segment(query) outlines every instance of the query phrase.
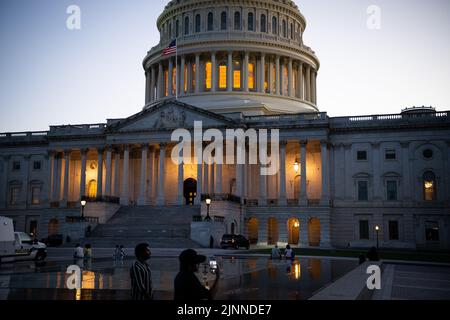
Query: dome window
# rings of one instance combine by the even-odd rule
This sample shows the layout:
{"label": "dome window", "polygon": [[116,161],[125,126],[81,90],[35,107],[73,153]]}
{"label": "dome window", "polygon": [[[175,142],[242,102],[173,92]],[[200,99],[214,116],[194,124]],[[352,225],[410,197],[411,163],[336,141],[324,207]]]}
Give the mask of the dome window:
{"label": "dome window", "polygon": [[240,12],[235,12],[234,17],[234,29],[237,30],[241,30],[241,16]]}
{"label": "dome window", "polygon": [[278,18],[274,17],[272,19],[272,34],[276,35],[278,34],[277,29],[278,28],[277,25],[277,19]]}
{"label": "dome window", "polygon": [[251,13],[248,13],[248,31],[254,31],[254,17],[253,13],[249,12]]}
{"label": "dome window", "polygon": [[201,18],[200,14],[197,14],[195,17],[195,32],[198,33],[201,31]]}
{"label": "dome window", "polygon": [[282,23],[283,37],[286,38],[287,38],[287,24],[285,20],[284,19]]}
{"label": "dome window", "polygon": [[213,31],[214,29],[214,16],[212,12],[211,12],[209,13],[208,14],[208,18],[207,27],[208,31]]}
{"label": "dome window", "polygon": [[221,30],[227,30],[227,14],[225,11],[221,13]]}
{"label": "dome window", "polygon": [[189,35],[189,17],[185,17],[184,24],[184,35]]}
{"label": "dome window", "polygon": [[267,25],[266,16],[267,15],[263,14],[261,16],[261,25],[260,29],[262,33],[266,33],[267,31]]}

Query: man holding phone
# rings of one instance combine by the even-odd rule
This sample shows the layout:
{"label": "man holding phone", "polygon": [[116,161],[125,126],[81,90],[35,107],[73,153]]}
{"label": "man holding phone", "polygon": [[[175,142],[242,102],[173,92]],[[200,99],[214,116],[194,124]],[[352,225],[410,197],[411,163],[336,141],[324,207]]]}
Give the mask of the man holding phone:
{"label": "man holding phone", "polygon": [[[217,264],[215,264],[214,273],[216,275],[216,279],[213,285],[209,290],[202,285],[194,272],[198,272],[200,264],[206,261],[206,257],[198,254],[195,250],[189,249],[182,252],[179,257],[180,265],[180,271],[175,278],[174,285],[175,290],[174,297],[174,301],[189,301],[212,300],[217,290],[217,286],[220,278],[220,272]],[[210,264],[211,272],[213,269],[212,263]]]}

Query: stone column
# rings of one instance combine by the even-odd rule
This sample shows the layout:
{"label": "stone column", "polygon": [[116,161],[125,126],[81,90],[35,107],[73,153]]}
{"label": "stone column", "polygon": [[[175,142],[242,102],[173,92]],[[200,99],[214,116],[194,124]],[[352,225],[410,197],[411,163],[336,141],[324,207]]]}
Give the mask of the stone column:
{"label": "stone column", "polygon": [[112,196],[112,191],[111,193],[112,187],[111,183],[112,181],[112,154],[111,147],[107,147],[106,152],[106,160],[105,167],[106,165],[105,182],[105,196],[109,197]]}
{"label": "stone column", "polygon": [[300,245],[301,247],[305,247],[309,246],[309,234],[308,230],[309,218],[307,217],[303,217],[299,219],[300,221],[300,235],[299,239]]}
{"label": "stone column", "polygon": [[267,176],[261,175],[261,173],[259,173],[259,196],[258,205],[261,206],[267,206]]}
{"label": "stone column", "polygon": [[278,56],[277,55],[275,60],[276,62],[276,88],[275,93],[276,95],[280,95],[281,80],[280,73],[280,57]]}
{"label": "stone column", "polygon": [[156,100],[155,95],[155,80],[156,71],[155,67],[152,66],[151,69],[151,74],[150,91],[150,101],[152,102]]}
{"label": "stone column", "polygon": [[288,93],[289,97],[294,97],[293,82],[293,62],[292,58],[289,58],[288,63]]}
{"label": "stone column", "polygon": [[[42,205],[49,205],[50,180],[51,178],[51,157],[50,153],[46,153],[44,156],[45,162],[43,167],[43,171],[45,176],[43,183],[41,194],[40,196]],[[2,208],[2,196],[4,192],[2,192],[3,181],[1,179],[0,182],[0,194],[0,208]]]}
{"label": "stone column", "polygon": [[249,61],[249,52],[245,52],[244,56],[243,77],[244,77],[243,82],[243,86],[244,92],[249,92],[249,67],[248,69]]}
{"label": "stone column", "polygon": [[129,146],[125,144],[124,149],[123,172],[122,175],[122,186],[121,191],[120,204],[123,206],[128,206],[129,204],[129,193],[128,189],[129,181]]}
{"label": "stone column", "polygon": [[229,53],[228,51],[228,55],[227,72],[227,88],[228,92],[232,92],[233,90],[233,53],[231,50]]}
{"label": "stone column", "polygon": [[328,142],[326,141],[321,141],[321,147],[322,169],[322,191],[321,204],[327,206],[331,205],[330,204],[329,184],[328,153]]}
{"label": "stone column", "polygon": [[183,150],[181,150],[179,154],[182,161],[178,166],[178,179],[177,198],[177,204],[181,206],[184,205],[184,196],[183,192],[184,186],[184,160],[183,156],[184,156]]}
{"label": "stone column", "polygon": [[154,182],[155,180],[154,175],[155,171],[154,167],[155,163],[155,148],[150,146],[149,151],[149,164],[148,181],[148,195],[149,203],[153,203],[154,193],[155,188],[154,187]]}
{"label": "stone column", "polygon": [[196,62],[196,72],[195,77],[196,75],[195,89],[195,93],[200,93],[200,86],[201,88],[200,77],[201,70],[200,63],[200,54],[196,54],[195,56]]}
{"label": "stone column", "polygon": [[52,193],[51,197],[55,203],[60,201],[59,186],[60,182],[59,165],[59,160],[60,156],[58,152],[55,152],[53,166],[52,173],[53,171],[53,180]]}
{"label": "stone column", "polygon": [[382,188],[381,177],[381,166],[380,143],[372,143],[373,157],[373,188],[374,194],[373,201],[381,203],[382,199],[381,186]]}
{"label": "stone column", "polygon": [[149,145],[148,144],[143,144],[145,145],[142,145],[141,155],[141,159],[140,180],[140,192],[138,200],[138,204],[139,206],[143,206],[147,204],[146,198],[147,192],[146,188],[147,176],[147,162]]}
{"label": "stone column", "polygon": [[317,82],[316,81],[317,72],[313,69],[312,72],[312,102],[315,104],[317,104],[316,87]]}
{"label": "stone column", "polygon": [[120,157],[120,152],[119,148],[115,148],[114,150],[115,154],[114,167],[114,193],[113,193],[115,197],[120,197],[120,161],[121,155]]}
{"label": "stone column", "polygon": [[159,99],[163,98],[164,94],[164,75],[162,62],[159,62],[158,69],[158,74],[157,93],[158,99]]}
{"label": "stone column", "polygon": [[80,199],[82,199],[86,197],[86,169],[87,155],[88,149],[81,149],[81,164],[80,183]]}
{"label": "stone column", "polygon": [[286,189],[286,148],[287,142],[285,141],[281,141],[280,144],[280,188],[279,205],[282,206],[286,206],[287,204]]}
{"label": "stone column", "polygon": [[222,194],[222,164],[217,163],[216,166],[215,186],[215,193],[218,194]]}
{"label": "stone column", "polygon": [[97,177],[97,193],[96,197],[98,198],[102,198],[103,194],[103,155],[104,149],[102,148],[100,148],[97,150],[98,152]]}
{"label": "stone column", "polygon": [[211,87],[211,92],[215,92],[216,91],[217,83],[217,68],[216,57],[216,53],[214,52],[212,53],[211,54],[211,82],[212,80]]}
{"label": "stone column", "polygon": [[310,66],[308,65],[306,65],[306,71],[305,73],[306,77],[305,81],[306,85],[305,96],[305,100],[311,102],[311,88],[310,71]]}
{"label": "stone column", "polygon": [[403,173],[402,182],[403,200],[406,201],[412,201],[411,192],[410,167],[409,156],[409,152],[410,142],[403,142],[401,143],[402,151],[401,160]]}
{"label": "stone column", "polygon": [[173,96],[173,62],[172,58],[169,58],[168,61],[169,66],[168,67],[168,96],[171,97]]}
{"label": "stone column", "polygon": [[299,205],[302,206],[308,206],[307,182],[307,141],[300,141],[301,157],[301,171],[300,188]]}
{"label": "stone column", "polygon": [[303,99],[303,64],[300,60],[298,66],[298,79],[297,83],[298,97],[299,99]]}
{"label": "stone column", "polygon": [[265,55],[266,54],[262,53],[260,59],[260,77],[259,92],[261,93],[265,93]]}
{"label": "stone column", "polygon": [[202,161],[198,163],[197,168],[197,195],[195,199],[194,198],[194,203],[195,205],[199,205],[201,204],[202,188],[202,166]]}
{"label": "stone column", "polygon": [[[54,191],[54,169],[56,152],[48,150],[48,166],[47,171],[48,175],[46,184],[47,186],[47,192],[45,196],[48,198],[49,207],[53,199]],[[7,167],[7,163],[5,158],[4,160],[5,166],[4,165],[5,170]],[[7,188],[6,184],[4,188]],[[5,174],[6,179],[6,175],[7,171]]]}
{"label": "stone column", "polygon": [[165,195],[164,191],[165,183],[165,159],[167,143],[160,143],[160,151],[159,166],[158,185],[157,196],[157,200],[156,202],[157,206],[165,206]]}
{"label": "stone column", "polygon": [[145,105],[149,103],[150,101],[150,71],[146,71],[145,74],[146,79],[145,96]]}
{"label": "stone column", "polygon": [[63,207],[67,207],[69,194],[68,190],[69,188],[69,178],[70,160],[71,150],[65,150],[64,153],[64,177],[63,194],[63,198],[61,206]]}
{"label": "stone column", "polygon": [[183,54],[181,57],[181,66],[178,72],[179,72],[180,76],[179,78],[180,80],[180,86],[179,95],[181,96],[185,95],[185,72],[186,66],[185,61],[185,57]]}

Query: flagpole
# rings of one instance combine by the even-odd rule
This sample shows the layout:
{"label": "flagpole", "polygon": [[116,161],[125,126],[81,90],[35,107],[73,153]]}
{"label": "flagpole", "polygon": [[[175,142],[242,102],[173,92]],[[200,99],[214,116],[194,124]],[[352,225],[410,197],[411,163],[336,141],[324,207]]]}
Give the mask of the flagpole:
{"label": "flagpole", "polygon": [[178,57],[177,53],[178,49],[177,38],[175,39],[176,51],[176,62],[175,60],[176,66],[176,100],[178,100],[178,76],[179,72],[178,63]]}

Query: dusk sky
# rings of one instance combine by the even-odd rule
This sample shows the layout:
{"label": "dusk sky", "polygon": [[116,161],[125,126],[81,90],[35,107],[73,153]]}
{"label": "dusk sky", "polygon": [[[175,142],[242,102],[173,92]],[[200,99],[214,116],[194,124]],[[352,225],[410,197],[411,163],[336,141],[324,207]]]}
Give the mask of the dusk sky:
{"label": "dusk sky", "polygon": [[[106,122],[106,118],[124,118],[140,111],[144,105],[145,80],[142,61],[147,51],[159,41],[156,19],[169,0],[0,0],[0,38],[1,42],[0,77],[0,132],[11,132],[48,130],[50,125]],[[399,113],[403,108],[422,105],[435,107],[439,110],[450,110],[450,0],[296,0],[297,4],[308,22],[304,42],[315,51],[321,62],[318,78],[318,108],[332,116],[343,116],[388,113]],[[71,4],[81,7],[81,30],[70,30],[66,27],[67,9]],[[381,10],[381,30],[370,30],[367,26],[369,5],[377,5]]]}

